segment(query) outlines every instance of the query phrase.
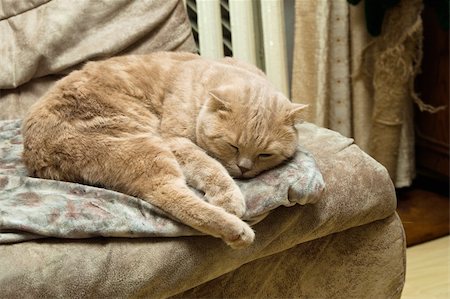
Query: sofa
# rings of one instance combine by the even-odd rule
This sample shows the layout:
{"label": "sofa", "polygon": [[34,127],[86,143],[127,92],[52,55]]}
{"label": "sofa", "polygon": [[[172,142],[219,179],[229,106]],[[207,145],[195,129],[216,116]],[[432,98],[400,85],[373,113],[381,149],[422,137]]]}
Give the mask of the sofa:
{"label": "sofa", "polygon": [[[60,238],[40,238],[0,245],[0,293],[2,298],[120,298],[128,297],[167,298],[400,298],[405,278],[405,233],[396,211],[396,196],[394,187],[385,168],[355,145],[352,140],[330,130],[308,123],[298,125],[299,142],[314,158],[326,185],[318,200],[310,204],[277,207],[253,227],[256,233],[255,242],[250,247],[239,250],[231,249],[219,239],[207,236],[149,237],[123,238],[118,237]],[[34,0],[30,1],[3,1],[0,7],[0,52],[2,59],[0,70],[0,120],[21,119],[32,104],[59,79],[89,60],[97,60],[116,55],[139,54],[157,51],[197,51],[183,2],[171,0],[127,1],[123,0],[105,1]],[[0,207],[2,204],[2,190],[0,185]]]}

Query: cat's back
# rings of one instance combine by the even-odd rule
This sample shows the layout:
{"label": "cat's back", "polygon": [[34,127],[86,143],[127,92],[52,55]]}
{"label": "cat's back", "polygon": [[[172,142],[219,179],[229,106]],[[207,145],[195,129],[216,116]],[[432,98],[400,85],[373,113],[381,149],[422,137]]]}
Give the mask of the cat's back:
{"label": "cat's back", "polygon": [[[177,53],[159,52],[146,55],[134,55],[114,57],[103,61],[88,62],[82,69],[71,73],[56,83],[54,87],[40,99],[38,103],[31,109],[30,114],[45,106],[51,111],[54,107],[53,112],[64,112],[66,107],[71,109],[70,114],[64,117],[78,117],[82,114],[87,113],[89,118],[94,112],[107,112],[108,107],[112,106],[121,111],[134,100],[141,102],[145,105],[152,105],[158,113],[157,101],[161,102],[168,85],[173,78],[173,70],[182,62],[199,58],[198,56],[187,53]],[[96,109],[99,104],[107,109]]]}
{"label": "cat's back", "polygon": [[145,55],[135,55],[116,57],[101,61],[89,62],[80,70],[74,71],[59,81],[32,107],[24,120],[24,130],[26,134],[30,122],[38,123],[44,126],[46,122],[56,121],[60,123],[69,122],[73,124],[79,121],[86,121],[98,118],[118,117],[118,115],[134,117],[148,117],[148,113],[160,115],[165,94],[173,78],[173,68],[178,67],[181,62],[198,59],[197,55],[186,53],[175,53],[162,52]]}
{"label": "cat's back", "polygon": [[47,157],[63,154],[72,154],[76,149],[77,143],[82,144],[89,140],[102,140],[106,137],[120,137],[129,134],[156,132],[159,124],[164,95],[167,90],[166,86],[172,79],[172,69],[185,61],[197,59],[196,55],[185,53],[153,53],[155,54],[117,57],[97,62],[89,62],[81,69],[73,72],[59,81],[34,105],[30,109],[22,124],[22,131],[24,139],[24,147],[23,158],[29,169],[42,168]]}

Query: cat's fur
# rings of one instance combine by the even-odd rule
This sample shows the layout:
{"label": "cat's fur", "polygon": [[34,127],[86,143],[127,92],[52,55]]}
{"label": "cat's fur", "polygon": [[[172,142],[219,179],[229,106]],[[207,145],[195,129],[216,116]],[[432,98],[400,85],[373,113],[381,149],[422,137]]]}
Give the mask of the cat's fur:
{"label": "cat's fur", "polygon": [[[207,60],[193,54],[162,52],[148,55],[116,57],[100,62],[89,62],[79,71],[75,71],[60,81],[33,107],[23,123],[24,148],[23,159],[31,175],[45,178],[99,185],[144,199],[198,230],[220,238],[234,248],[245,247],[254,241],[254,231],[239,218],[246,212],[244,198],[231,176],[248,178],[275,166],[293,155],[296,149],[297,135],[294,125],[304,105],[293,104],[270,85],[262,72],[250,65],[228,58],[218,61]],[[203,191],[208,202],[203,201],[189,189],[188,185]]]}

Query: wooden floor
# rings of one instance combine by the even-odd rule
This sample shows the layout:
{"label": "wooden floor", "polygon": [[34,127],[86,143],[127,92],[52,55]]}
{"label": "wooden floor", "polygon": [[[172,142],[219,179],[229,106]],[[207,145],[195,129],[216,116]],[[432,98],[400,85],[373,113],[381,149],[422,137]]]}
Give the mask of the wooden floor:
{"label": "wooden floor", "polygon": [[446,236],[441,238],[418,245],[407,248],[407,267],[405,285],[401,299],[450,299],[450,279],[449,275],[450,269],[450,236]]}
{"label": "wooden floor", "polygon": [[[450,231],[450,204],[448,194],[440,194],[439,190],[427,190],[418,187],[415,187],[398,191],[397,211],[401,219],[405,229],[407,242],[408,246],[415,245],[448,235]],[[448,185],[446,187],[448,191]]]}

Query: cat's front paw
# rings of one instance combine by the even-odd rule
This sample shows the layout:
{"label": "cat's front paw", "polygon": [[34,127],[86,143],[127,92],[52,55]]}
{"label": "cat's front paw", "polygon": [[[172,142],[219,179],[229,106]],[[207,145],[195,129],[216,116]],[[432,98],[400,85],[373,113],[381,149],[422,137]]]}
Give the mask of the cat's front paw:
{"label": "cat's front paw", "polygon": [[245,214],[246,210],[246,205],[244,197],[242,193],[236,185],[234,188],[229,188],[232,189],[223,192],[219,192],[212,196],[208,196],[208,201],[212,204],[221,207],[226,211],[239,217],[240,218]]}
{"label": "cat's front paw", "polygon": [[236,226],[233,230],[234,232],[224,238],[224,240],[228,245],[234,249],[240,249],[245,248],[252,244],[255,238],[255,234],[254,232],[250,227],[250,226],[243,222],[240,223],[240,224]]}

